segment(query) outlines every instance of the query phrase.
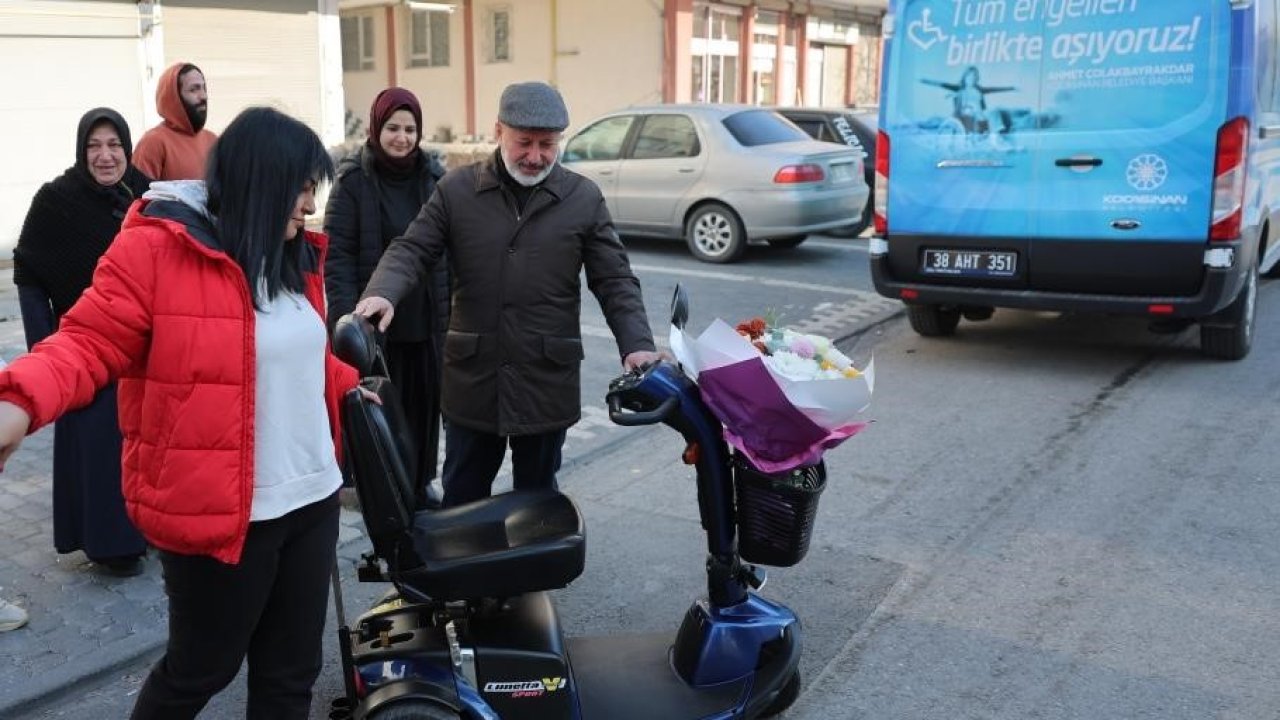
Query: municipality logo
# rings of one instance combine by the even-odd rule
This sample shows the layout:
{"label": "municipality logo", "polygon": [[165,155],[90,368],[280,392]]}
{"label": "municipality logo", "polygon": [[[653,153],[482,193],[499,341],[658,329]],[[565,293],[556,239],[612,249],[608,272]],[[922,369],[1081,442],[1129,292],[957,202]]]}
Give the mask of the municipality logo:
{"label": "municipality logo", "polygon": [[1145,153],[1132,158],[1126,169],[1126,180],[1133,189],[1142,192],[1154,191],[1163,185],[1168,175],[1168,166],[1164,159],[1158,155],[1151,153]]}
{"label": "municipality logo", "polygon": [[1134,192],[1130,194],[1113,193],[1102,196],[1103,204],[1113,209],[1119,207],[1150,209],[1165,207],[1172,209],[1183,209],[1188,205],[1189,199],[1185,193],[1158,193],[1154,192],[1166,183],[1169,173],[1168,165],[1162,157],[1153,153],[1145,153],[1136,156],[1129,161],[1125,171],[1125,179]]}

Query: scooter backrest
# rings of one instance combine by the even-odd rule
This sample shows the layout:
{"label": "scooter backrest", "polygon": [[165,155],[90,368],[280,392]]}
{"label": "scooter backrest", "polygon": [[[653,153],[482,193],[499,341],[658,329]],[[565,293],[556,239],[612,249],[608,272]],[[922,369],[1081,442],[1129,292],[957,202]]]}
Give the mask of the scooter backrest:
{"label": "scooter backrest", "polygon": [[377,330],[365,317],[353,314],[345,314],[337,320],[333,331],[332,344],[334,354],[339,358],[356,369],[362,378],[378,373],[385,375],[382,359]]}
{"label": "scooter backrest", "polygon": [[364,398],[358,390],[349,391],[344,399],[343,424],[349,461],[365,524],[376,553],[397,570],[422,565],[414,549],[409,531],[415,509],[416,457],[396,388],[388,378],[371,376],[362,381],[363,387],[377,394],[383,405],[378,405]]}

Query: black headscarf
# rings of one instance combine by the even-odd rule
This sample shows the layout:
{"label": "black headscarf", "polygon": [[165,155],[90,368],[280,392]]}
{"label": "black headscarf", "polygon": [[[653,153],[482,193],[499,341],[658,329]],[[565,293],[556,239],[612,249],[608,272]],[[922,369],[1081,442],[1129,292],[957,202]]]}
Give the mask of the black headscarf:
{"label": "black headscarf", "polygon": [[[83,115],[77,129],[74,165],[57,178],[41,187],[32,202],[14,252],[14,284],[38,286],[50,297],[55,314],[59,317],[69,309],[89,285],[98,260],[113,240],[131,203],[147,190],[151,180],[131,165],[132,143],[128,125],[120,114],[110,108],[94,108]],[[92,129],[103,121],[111,123],[117,131],[126,156],[126,172],[120,181],[110,186],[102,186],[92,177],[87,158],[87,142]]]}

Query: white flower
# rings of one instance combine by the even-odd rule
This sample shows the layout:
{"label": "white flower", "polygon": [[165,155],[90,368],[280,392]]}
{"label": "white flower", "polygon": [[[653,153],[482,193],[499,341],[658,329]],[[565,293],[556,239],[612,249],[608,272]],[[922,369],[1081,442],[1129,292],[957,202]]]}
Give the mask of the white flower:
{"label": "white flower", "polygon": [[779,374],[791,380],[810,380],[820,378],[821,368],[814,360],[803,358],[787,350],[779,350],[764,358],[764,362],[773,370]]}

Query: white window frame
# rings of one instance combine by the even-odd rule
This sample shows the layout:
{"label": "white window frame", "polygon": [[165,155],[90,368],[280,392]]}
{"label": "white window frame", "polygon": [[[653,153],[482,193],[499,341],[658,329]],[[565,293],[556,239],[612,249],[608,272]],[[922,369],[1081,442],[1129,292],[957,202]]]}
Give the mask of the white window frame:
{"label": "white window frame", "polygon": [[[409,24],[408,66],[413,68],[448,67],[450,63],[451,27],[451,12],[447,10],[425,9],[410,9]],[[432,43],[432,28],[436,22],[444,23],[445,27],[446,46],[442,62],[434,62]],[[416,16],[420,13],[426,14],[425,40],[425,51],[415,53],[414,49],[417,44],[417,27]]]}
{"label": "white window frame", "polygon": [[[373,25],[374,19],[371,15],[360,14],[340,17],[340,42],[344,35],[341,31],[341,26],[349,21],[354,22],[356,29],[355,35],[357,67],[347,68],[345,44],[343,51],[343,72],[359,72],[372,71],[376,69],[375,53],[376,38]],[[366,38],[371,41],[366,43]]]}
{"label": "white window frame", "polygon": [[[512,16],[512,5],[491,5],[486,8],[485,17],[485,41],[486,62],[491,63],[508,63],[513,61],[513,53],[511,48]],[[498,16],[504,17],[505,27],[505,38],[499,43],[498,30]]]}

